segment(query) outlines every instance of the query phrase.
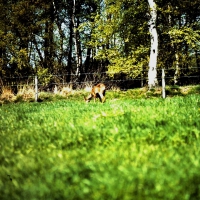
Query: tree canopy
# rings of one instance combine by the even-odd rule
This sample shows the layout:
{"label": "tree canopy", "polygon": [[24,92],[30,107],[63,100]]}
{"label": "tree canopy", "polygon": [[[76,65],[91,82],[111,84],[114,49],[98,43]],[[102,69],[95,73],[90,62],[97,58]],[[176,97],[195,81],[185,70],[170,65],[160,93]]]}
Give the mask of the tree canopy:
{"label": "tree canopy", "polygon": [[[150,35],[149,30],[150,8],[147,0],[88,0],[84,1],[76,0],[47,0],[0,0],[1,13],[0,14],[0,77],[27,76],[35,74],[67,74],[65,81],[70,82],[72,78],[70,74],[75,74],[78,81],[85,81],[85,73],[98,73],[103,72],[112,78],[117,76],[122,75],[128,78],[147,77],[150,51]],[[158,33],[158,61],[157,66],[158,70],[162,68],[167,69],[167,74],[174,77],[174,84],[180,83],[180,77],[182,74],[187,75],[200,75],[200,2],[196,0],[193,1],[179,0],[168,1],[160,0],[156,2],[157,8],[157,22],[156,26]]]}

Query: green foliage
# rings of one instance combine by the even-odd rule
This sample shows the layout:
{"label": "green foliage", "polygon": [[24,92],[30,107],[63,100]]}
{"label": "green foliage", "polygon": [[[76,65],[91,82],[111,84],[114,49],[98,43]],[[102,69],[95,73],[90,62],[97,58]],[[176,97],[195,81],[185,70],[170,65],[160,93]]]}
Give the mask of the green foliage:
{"label": "green foliage", "polygon": [[190,27],[181,27],[183,28],[175,29],[177,28],[172,28],[169,32],[170,38],[172,39],[172,43],[175,44],[179,44],[185,42],[190,48],[195,50],[200,49],[200,43],[198,42],[196,42],[200,40],[200,31],[198,30],[194,30]]}
{"label": "green foliage", "polygon": [[37,69],[38,81],[43,85],[47,85],[50,81],[52,77],[51,73],[50,75],[49,72],[48,68],[45,68],[45,69],[41,67],[37,67]]}
{"label": "green foliage", "polygon": [[18,68],[20,69],[27,68],[29,65],[29,61],[27,49],[22,49],[13,53],[15,53],[15,56],[11,57],[10,64],[17,64]]}
{"label": "green foliage", "polygon": [[134,78],[140,75],[142,70],[148,66],[148,62],[149,46],[146,45],[148,41],[147,36],[147,22],[148,20],[144,17],[137,18],[139,14],[147,12],[147,2],[140,2],[140,6],[136,5],[134,1],[120,1],[118,0],[114,2],[109,0],[105,2],[105,6],[102,6],[102,11],[101,15],[96,15],[96,18],[94,20],[94,30],[91,39],[87,44],[94,47],[98,47],[98,51],[95,57],[97,60],[101,60],[108,61],[108,74],[112,77],[116,74],[122,73],[128,75],[126,76]]}
{"label": "green foliage", "polygon": [[[141,199],[145,200],[156,199],[171,199],[195,200],[200,198],[200,159],[199,155],[200,151],[200,101],[198,95],[191,95],[184,97],[178,97],[168,98],[164,100],[160,98],[154,99],[131,99],[123,92],[124,98],[112,99],[109,92],[106,103],[92,103],[86,104],[81,100],[67,100],[54,102],[13,104],[0,106],[0,120],[1,134],[0,145],[1,149],[0,160],[0,199],[7,199],[87,199]],[[129,91],[131,95],[133,91]]]}
{"label": "green foliage", "polygon": [[[73,14],[73,1],[32,1],[26,0],[10,1],[0,1],[1,12],[0,15],[0,75],[6,77],[13,77],[14,75],[27,76],[32,75],[38,65],[41,70],[41,75],[49,73],[54,74],[70,74],[75,72],[78,66],[80,73],[97,72],[104,72],[107,70],[113,74],[124,73],[127,78],[140,76],[142,69],[148,71],[150,39],[149,30],[149,11],[148,1],[144,0],[104,0],[76,1],[76,12]],[[199,31],[200,27],[199,18],[200,9],[198,1],[156,1],[157,7],[157,27],[159,43],[158,68],[175,68],[175,64],[180,67],[187,68],[189,71],[180,72],[185,75],[197,75],[198,71],[190,69],[199,67],[199,61],[200,37]],[[168,75],[173,78],[175,70],[171,70]],[[48,84],[50,77],[46,80],[42,79],[42,84]],[[68,76],[67,82],[73,81],[72,77]],[[177,59],[175,55],[179,56]]]}
{"label": "green foliage", "polygon": [[134,78],[140,76],[146,66],[148,66],[146,54],[148,52],[149,48],[145,48],[145,47],[141,45],[141,46],[131,52],[129,56],[123,56],[118,53],[109,54],[109,58],[110,63],[108,66],[108,74],[112,77],[116,74],[122,73],[127,75],[129,77]]}

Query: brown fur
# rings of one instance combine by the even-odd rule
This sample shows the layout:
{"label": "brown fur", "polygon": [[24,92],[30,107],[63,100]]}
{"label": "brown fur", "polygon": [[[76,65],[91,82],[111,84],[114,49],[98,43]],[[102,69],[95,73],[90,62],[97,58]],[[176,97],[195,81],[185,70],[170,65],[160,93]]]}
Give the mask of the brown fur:
{"label": "brown fur", "polygon": [[102,103],[105,102],[105,94],[106,88],[104,84],[102,83],[100,83],[98,84],[92,88],[91,93],[87,96],[89,97],[84,98],[85,100],[85,102],[89,102],[93,97],[94,99],[94,103],[96,100],[96,98],[99,98]]}

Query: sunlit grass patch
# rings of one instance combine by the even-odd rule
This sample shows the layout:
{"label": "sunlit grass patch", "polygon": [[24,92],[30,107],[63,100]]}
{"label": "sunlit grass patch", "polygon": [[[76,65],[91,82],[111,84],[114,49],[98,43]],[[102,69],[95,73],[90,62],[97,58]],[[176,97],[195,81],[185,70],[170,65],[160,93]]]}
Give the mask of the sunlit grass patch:
{"label": "sunlit grass patch", "polygon": [[[198,94],[163,98],[134,98],[134,91],[120,91],[118,95],[109,90],[107,94],[107,101],[103,104],[99,102],[86,104],[82,98],[84,94],[80,91],[67,98],[57,101],[48,101],[27,103],[9,104],[0,106],[0,145],[1,151],[0,158],[1,162],[0,167],[0,191],[0,199],[37,199],[114,199],[142,199],[146,200],[157,199],[199,199],[200,169],[200,114],[199,110],[200,100]],[[9,178],[12,177],[12,183]]]}

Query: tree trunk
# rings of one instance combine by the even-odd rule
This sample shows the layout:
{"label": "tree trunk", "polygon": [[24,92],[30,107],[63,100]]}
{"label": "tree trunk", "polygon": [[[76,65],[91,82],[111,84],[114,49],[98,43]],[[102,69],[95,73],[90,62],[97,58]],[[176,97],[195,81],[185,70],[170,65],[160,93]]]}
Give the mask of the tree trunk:
{"label": "tree trunk", "polygon": [[63,47],[65,35],[63,30],[62,29],[62,22],[59,18],[59,6],[57,1],[53,1],[53,3],[55,14],[55,21],[58,28],[59,36],[60,36],[59,43],[60,43],[59,46],[59,52],[57,53],[58,65],[63,68],[63,61],[62,63],[64,56],[64,49]]}
{"label": "tree trunk", "polygon": [[69,31],[70,29],[69,34],[69,48],[67,62],[67,76],[66,81],[69,82],[71,81],[72,63],[72,51],[73,47],[72,49],[73,43],[73,25],[72,21],[70,21],[69,26]]}
{"label": "tree trunk", "polygon": [[199,82],[200,80],[200,58],[199,54],[197,50],[195,50],[196,61],[196,65],[198,70],[198,77],[199,75],[198,80]]}
{"label": "tree trunk", "polygon": [[79,23],[79,19],[77,18],[76,20],[76,0],[73,0],[73,9],[72,20],[74,32],[74,46],[76,58],[76,73],[77,77],[80,77],[81,73],[82,57],[81,52],[79,31],[78,29]]}
{"label": "tree trunk", "polygon": [[148,78],[148,82],[149,90],[157,85],[157,65],[158,47],[158,36],[156,28],[156,22],[157,14],[156,5],[154,1],[155,0],[148,0],[149,5],[150,9],[150,13],[149,28],[151,40],[151,47],[150,56],[149,67]]}
{"label": "tree trunk", "polygon": [[54,24],[54,8],[52,3],[50,1],[49,9],[48,9],[45,11],[48,17],[48,19],[46,19],[45,26],[45,31],[44,48],[44,67],[49,69],[50,73],[53,73],[54,68],[53,64],[54,60],[54,28],[53,30]]}
{"label": "tree trunk", "polygon": [[178,83],[178,81],[180,77],[180,71],[179,60],[179,56],[177,51],[175,54],[176,61],[175,59],[176,64],[174,65],[176,65],[174,77],[174,85],[177,85]]}

